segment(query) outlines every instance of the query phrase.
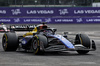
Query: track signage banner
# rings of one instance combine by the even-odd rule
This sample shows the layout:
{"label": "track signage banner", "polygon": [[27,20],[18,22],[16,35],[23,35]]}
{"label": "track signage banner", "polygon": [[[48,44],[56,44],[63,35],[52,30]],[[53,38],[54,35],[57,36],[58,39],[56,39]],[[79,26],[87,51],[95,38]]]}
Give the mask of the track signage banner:
{"label": "track signage banner", "polygon": [[0,17],[6,17],[4,16],[9,17],[15,17],[13,16],[17,17],[16,16],[20,17],[24,16],[25,18],[25,16],[34,17],[48,17],[46,16],[50,17],[54,16],[52,17],[57,16],[100,16],[100,8],[98,7],[1,7],[0,10]]}
{"label": "track signage banner", "polygon": [[0,23],[9,24],[27,24],[31,23],[29,24],[34,23],[47,22],[51,24],[53,23],[57,24],[61,23],[65,24],[63,23],[100,23],[100,18],[98,17],[99,18],[95,17],[89,17],[75,18],[70,18],[64,17],[62,18],[0,18]]}

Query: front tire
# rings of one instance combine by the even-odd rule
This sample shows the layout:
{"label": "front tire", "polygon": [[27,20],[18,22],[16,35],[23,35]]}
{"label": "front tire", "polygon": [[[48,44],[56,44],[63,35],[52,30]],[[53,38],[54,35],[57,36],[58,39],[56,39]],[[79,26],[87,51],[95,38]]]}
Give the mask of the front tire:
{"label": "front tire", "polygon": [[80,54],[86,54],[90,51],[81,50],[78,50],[76,51]]}
{"label": "front tire", "polygon": [[[85,34],[77,34],[75,40],[75,44],[81,44],[88,49],[90,49],[90,44],[91,46],[90,41],[89,37]],[[86,50],[78,50],[76,51],[80,54],[86,54],[90,51]]]}

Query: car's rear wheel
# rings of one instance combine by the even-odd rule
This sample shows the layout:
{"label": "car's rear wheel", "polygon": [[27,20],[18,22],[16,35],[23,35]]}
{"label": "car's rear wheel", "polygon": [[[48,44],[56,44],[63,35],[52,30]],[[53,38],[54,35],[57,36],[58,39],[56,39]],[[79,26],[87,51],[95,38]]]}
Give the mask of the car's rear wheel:
{"label": "car's rear wheel", "polygon": [[[75,44],[81,44],[88,49],[90,49],[90,44],[91,46],[90,41],[89,37],[85,34],[77,34],[75,40]],[[86,54],[90,51],[86,50],[78,50],[76,51],[80,54]]]}
{"label": "car's rear wheel", "polygon": [[44,36],[39,36],[41,35],[33,37],[32,42],[32,49],[35,55],[36,54],[44,54],[44,50],[47,45],[47,38]]}
{"label": "car's rear wheel", "polygon": [[15,33],[12,33],[8,32],[10,33],[5,33],[2,38],[2,44],[4,51],[16,51],[18,47],[19,43],[18,45],[18,38]]}

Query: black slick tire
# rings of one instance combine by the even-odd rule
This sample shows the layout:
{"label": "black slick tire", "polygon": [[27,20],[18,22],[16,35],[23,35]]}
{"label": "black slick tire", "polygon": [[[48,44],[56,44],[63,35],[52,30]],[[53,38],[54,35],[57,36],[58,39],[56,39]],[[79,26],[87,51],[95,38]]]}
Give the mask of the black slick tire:
{"label": "black slick tire", "polygon": [[7,32],[9,33],[5,33],[2,38],[2,44],[4,51],[16,51],[18,47],[19,43],[18,45],[18,38],[15,33],[11,32]]}
{"label": "black slick tire", "polygon": [[32,45],[32,49],[35,55],[42,54],[44,54],[44,50],[47,46],[47,38],[45,36],[39,35],[34,37],[33,38],[31,43]]}
{"label": "black slick tire", "polygon": [[[75,40],[75,44],[81,44],[85,47],[89,49],[90,49],[90,45],[91,45],[89,37],[85,34],[77,34]],[[80,54],[86,54],[90,51],[86,50],[78,50],[76,51]]]}

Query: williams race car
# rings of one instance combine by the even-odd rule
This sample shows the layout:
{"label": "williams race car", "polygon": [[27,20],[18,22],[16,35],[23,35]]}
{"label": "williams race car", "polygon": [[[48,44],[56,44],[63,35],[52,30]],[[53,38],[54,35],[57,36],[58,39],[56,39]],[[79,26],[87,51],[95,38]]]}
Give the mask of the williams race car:
{"label": "williams race car", "polygon": [[48,27],[43,21],[43,23],[36,26],[34,28],[31,32],[27,32],[27,33],[21,36],[17,36],[15,32],[8,32],[4,33],[3,37],[2,38],[2,44],[4,51],[15,51],[20,48],[21,49],[29,50],[33,52],[35,53],[33,54],[39,54],[49,51],[58,51],[56,52],[61,51],[76,51],[80,54],[86,54],[90,51],[94,51],[96,50],[96,46],[94,41],[89,39],[89,37],[85,34],[77,34],[74,40],[74,42],[71,42],[67,36],[66,34],[65,36],[66,32],[63,37],[63,35],[56,34],[56,30],[58,30],[53,28]]}

